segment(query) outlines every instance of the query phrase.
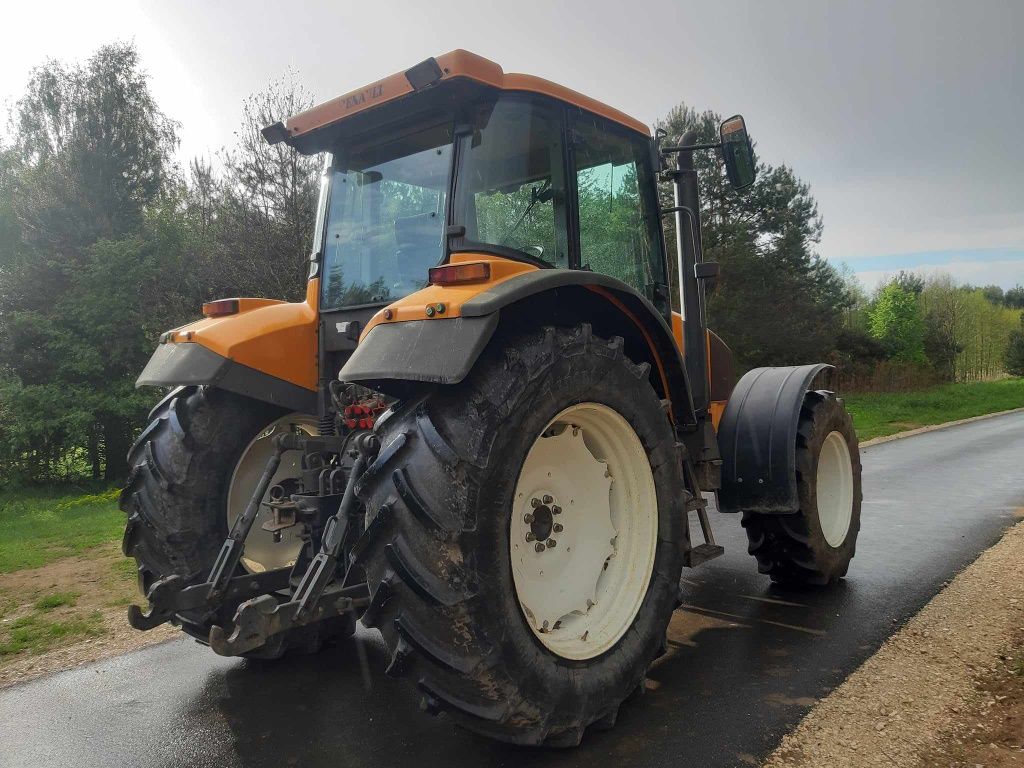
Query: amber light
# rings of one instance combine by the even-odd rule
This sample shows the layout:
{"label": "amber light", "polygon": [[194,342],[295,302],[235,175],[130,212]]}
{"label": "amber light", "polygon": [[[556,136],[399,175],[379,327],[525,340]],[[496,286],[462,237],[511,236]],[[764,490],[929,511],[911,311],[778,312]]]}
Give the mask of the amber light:
{"label": "amber light", "polygon": [[450,264],[429,269],[429,283],[439,285],[447,285],[469,283],[486,281],[490,279],[490,266],[486,263],[467,263],[465,264]]}
{"label": "amber light", "polygon": [[212,318],[237,314],[239,310],[239,303],[237,299],[223,299],[210,302],[207,302],[202,305],[202,312],[204,316]]}

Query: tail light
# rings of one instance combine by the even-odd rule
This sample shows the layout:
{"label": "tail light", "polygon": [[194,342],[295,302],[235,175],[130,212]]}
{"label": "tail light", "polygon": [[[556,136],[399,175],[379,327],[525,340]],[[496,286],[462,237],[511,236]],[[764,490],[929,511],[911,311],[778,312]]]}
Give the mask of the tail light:
{"label": "tail light", "polygon": [[466,263],[464,264],[451,264],[435,267],[429,269],[429,283],[437,285],[449,285],[482,282],[490,280],[490,265],[486,263]]}
{"label": "tail light", "polygon": [[237,314],[239,310],[239,303],[238,299],[222,299],[210,302],[207,302],[202,305],[202,312],[204,316],[211,318],[219,317]]}

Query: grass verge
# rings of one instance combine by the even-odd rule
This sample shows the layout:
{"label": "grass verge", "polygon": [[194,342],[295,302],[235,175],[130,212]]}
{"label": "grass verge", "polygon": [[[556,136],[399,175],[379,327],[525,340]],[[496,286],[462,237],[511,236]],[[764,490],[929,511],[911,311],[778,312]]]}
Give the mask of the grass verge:
{"label": "grass verge", "polygon": [[124,515],[117,507],[118,489],[113,489],[90,493],[74,488],[20,488],[0,491],[0,527],[4,531],[0,541],[0,574],[27,568],[34,568],[120,538],[124,527]]}
{"label": "grass verge", "polygon": [[867,393],[842,395],[853,416],[858,438],[862,441],[922,427],[1017,408],[1024,407],[1024,378],[1013,378],[1004,380],[942,385],[924,390],[902,393]]}
{"label": "grass verge", "polygon": [[126,605],[140,600],[133,563],[123,557],[118,540],[113,540],[40,566],[0,573],[0,688],[43,674],[133,649],[168,637],[170,633],[151,632],[143,635],[130,628],[124,618]]}
{"label": "grass verge", "polygon": [[29,614],[13,620],[0,632],[0,659],[26,651],[38,654],[58,645],[88,637],[100,636],[105,632],[102,614],[97,611],[92,611],[83,616],[74,615],[63,618],[48,618],[44,612],[34,611]]}

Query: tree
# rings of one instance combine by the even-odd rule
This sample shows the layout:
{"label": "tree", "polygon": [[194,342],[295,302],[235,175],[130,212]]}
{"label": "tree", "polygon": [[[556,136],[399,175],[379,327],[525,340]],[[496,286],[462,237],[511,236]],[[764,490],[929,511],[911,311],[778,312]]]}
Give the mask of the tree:
{"label": "tree", "polygon": [[924,343],[924,328],[918,307],[918,298],[916,294],[902,287],[894,280],[882,288],[869,314],[869,329],[872,335],[882,343],[894,359],[905,362],[925,362]]}
{"label": "tree", "polygon": [[984,296],[988,301],[997,306],[1002,306],[1005,302],[1005,295],[1003,289],[997,285],[988,285],[981,289]]}
{"label": "tree", "polygon": [[965,312],[961,339],[963,348],[957,359],[957,379],[962,380],[973,380],[990,378],[1002,372],[1006,349],[1011,331],[1016,327],[1018,312],[994,305],[986,298],[982,289],[962,289]]}
{"label": "tree", "polygon": [[1004,305],[1009,308],[1014,309],[1024,309],[1024,287],[1019,284],[1013,288],[1006,291],[1004,295]]}
{"label": "tree", "polygon": [[33,71],[24,97],[17,102],[12,118],[14,145],[5,150],[0,177],[8,207],[0,206],[0,354],[5,366],[0,372],[6,409],[15,426],[8,449],[28,475],[38,478],[49,475],[76,450],[85,454],[95,476],[102,472],[109,481],[124,476],[127,447],[145,407],[130,385],[144,361],[142,338],[146,307],[141,297],[157,266],[138,257],[141,247],[138,237],[150,209],[158,204],[174,172],[171,156],[176,144],[175,125],[156,108],[132,44],[102,46],[85,64],[68,68],[51,60]]}
{"label": "tree", "polygon": [[964,325],[967,310],[964,298],[964,291],[947,275],[938,275],[929,279],[920,295],[920,303],[924,324],[923,342],[925,354],[940,377],[950,382],[956,379],[956,362],[964,349],[963,336],[965,332]]}
{"label": "tree", "polygon": [[[824,225],[809,187],[787,166],[772,166],[759,159],[757,182],[739,196],[729,186],[718,154],[703,151],[694,153],[700,186],[702,217],[702,238],[705,259],[722,264],[718,289],[708,302],[709,324],[727,339],[742,367],[808,362],[826,358],[834,349],[845,311],[854,301],[840,272],[815,252]],[[667,132],[669,144],[689,129],[696,129],[701,142],[716,140],[720,116],[712,112],[700,113],[681,103],[658,126]],[[673,205],[667,184],[661,191],[663,207]],[[667,218],[667,242],[675,244],[674,227]]]}
{"label": "tree", "polygon": [[290,76],[245,100],[237,146],[222,153],[225,170],[223,181],[214,181],[208,168],[194,165],[191,189],[192,204],[202,206],[213,204],[214,225],[209,233],[216,241],[216,267],[222,281],[227,280],[235,295],[269,296],[294,300],[302,297],[311,249],[322,157],[301,155],[286,143],[268,144],[260,132],[262,128],[280,119],[300,112],[312,105],[312,97]]}
{"label": "tree", "polygon": [[1010,333],[1004,359],[1005,368],[1008,373],[1017,376],[1024,376],[1024,312],[1021,312],[1019,326]]}
{"label": "tree", "polygon": [[913,272],[902,270],[891,280],[903,290],[917,295],[921,294],[925,287],[925,280]]}

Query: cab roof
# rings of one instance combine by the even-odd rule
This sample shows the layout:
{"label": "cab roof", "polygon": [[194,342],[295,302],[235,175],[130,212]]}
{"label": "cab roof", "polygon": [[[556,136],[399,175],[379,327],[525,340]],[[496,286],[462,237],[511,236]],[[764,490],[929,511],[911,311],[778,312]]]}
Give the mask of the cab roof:
{"label": "cab roof", "polygon": [[505,73],[497,63],[465,50],[459,49],[423,62],[403,72],[397,73],[357,90],[344,94],[263,129],[263,136],[272,144],[285,141],[302,149],[312,145],[312,135],[333,127],[353,116],[448,81],[464,80],[505,91],[518,91],[545,95],[606,118],[650,137],[650,130],[648,126],[618,110],[573,90],[538,77],[515,73]]}

